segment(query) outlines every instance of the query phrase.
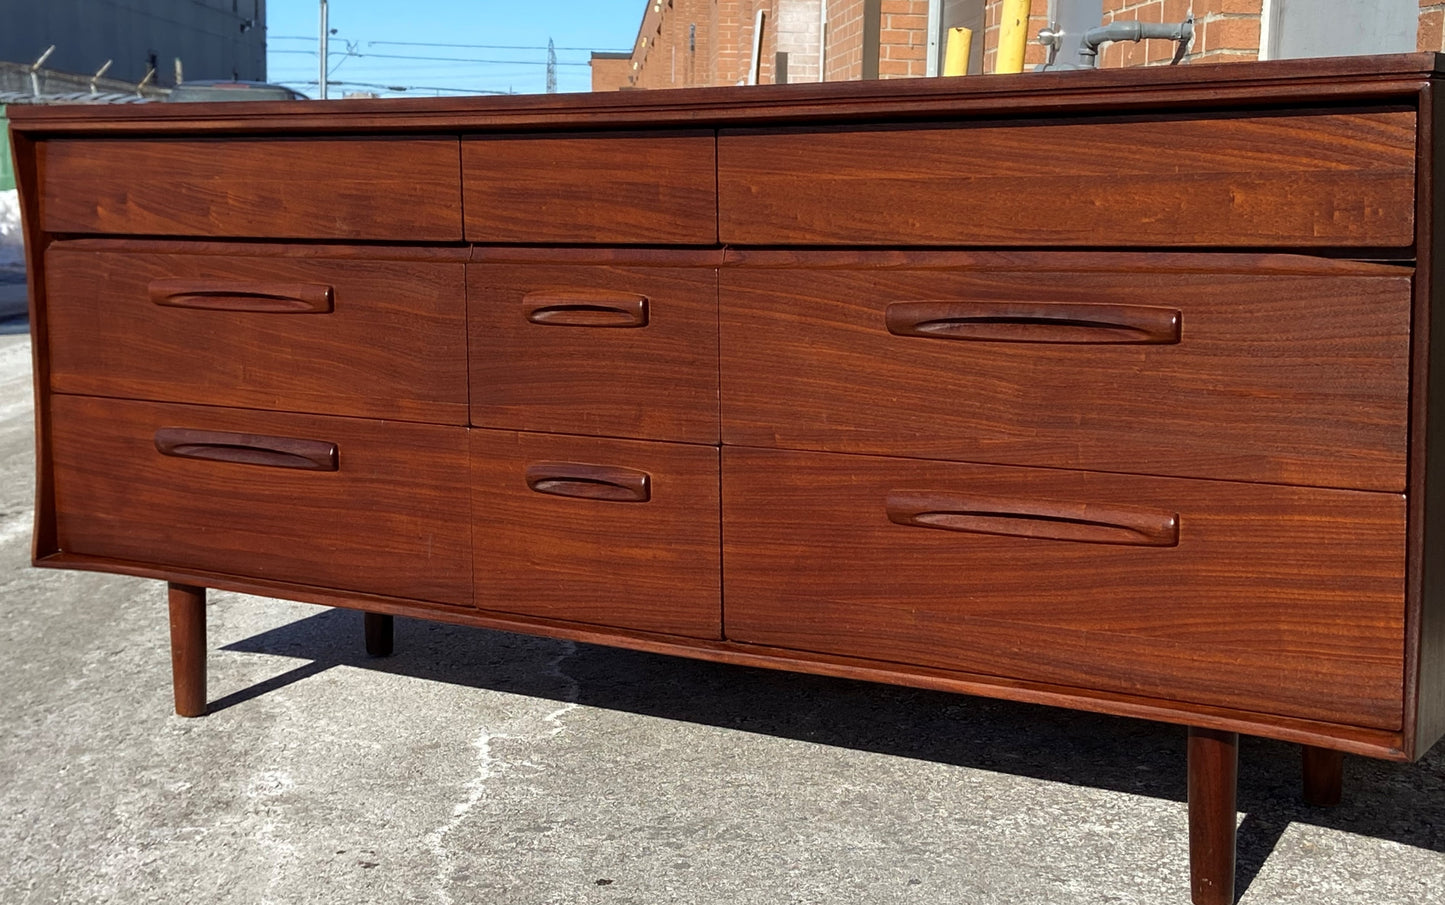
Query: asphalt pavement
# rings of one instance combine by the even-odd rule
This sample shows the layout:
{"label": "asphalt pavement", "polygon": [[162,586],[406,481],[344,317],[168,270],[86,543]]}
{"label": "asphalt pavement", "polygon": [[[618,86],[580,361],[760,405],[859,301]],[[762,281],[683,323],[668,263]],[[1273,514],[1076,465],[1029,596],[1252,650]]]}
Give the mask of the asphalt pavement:
{"label": "asphalt pavement", "polygon": [[[840,680],[782,674],[399,619],[396,655],[379,661],[363,655],[358,613],[216,592],[209,606],[211,715],[190,721],[171,714],[164,587],[157,582],[28,566],[34,473],[29,338],[0,335],[0,799],[0,903],[206,903],[380,903],[810,905],[1052,905],[1188,903],[1183,729],[1156,724]],[[1305,807],[1298,798],[1298,748],[1250,738],[1241,751],[1240,883],[1244,905],[1445,903],[1445,745],[1413,766],[1347,758],[1345,804],[1327,811]]]}

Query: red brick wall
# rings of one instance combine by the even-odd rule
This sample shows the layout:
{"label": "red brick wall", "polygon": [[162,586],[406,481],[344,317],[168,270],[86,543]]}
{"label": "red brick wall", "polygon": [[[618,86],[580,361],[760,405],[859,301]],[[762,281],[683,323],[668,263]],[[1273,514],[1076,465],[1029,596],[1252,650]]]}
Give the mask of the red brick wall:
{"label": "red brick wall", "polygon": [[[774,56],[781,45],[790,52],[790,78],[794,81],[816,80],[816,28],[807,24],[808,15],[816,17],[816,0],[644,0],[641,26],[627,76],[631,86],[648,88],[741,84],[746,78],[756,11],[766,12],[760,82],[772,83]],[[1252,60],[1260,55],[1262,0],[1104,0],[1104,25],[1116,21],[1179,22],[1192,11],[1196,18],[1194,41],[1187,60],[1201,62]],[[926,74],[928,0],[881,0],[879,78],[915,77]],[[864,0],[829,0],[825,77],[830,81],[862,78]],[[1173,42],[1155,40],[1106,44],[1099,62],[1105,68],[1166,64],[1175,52]],[[1445,0],[1419,0],[1418,50],[1445,52]],[[984,72],[995,70],[1002,0],[986,0],[984,33],[973,38],[983,44]],[[1046,53],[1035,38],[1046,23],[1047,0],[1032,0],[1026,67],[1043,61]],[[789,3],[787,32],[780,43],[778,11]],[[696,26],[696,48],[689,48],[689,26]],[[596,81],[599,89],[615,82],[615,75]],[[808,4],[810,12],[799,9],[798,4]]]}
{"label": "red brick wall", "polygon": [[878,73],[880,79],[912,77],[926,76],[928,31],[928,0],[881,0]]}
{"label": "red brick wall", "polygon": [[591,71],[591,91],[596,92],[614,91],[631,86],[631,59],[594,58],[590,61]]}
{"label": "red brick wall", "polygon": [[1417,35],[1417,47],[1418,51],[1439,52],[1445,51],[1445,3],[1438,0],[1420,0],[1419,27]]}
{"label": "red brick wall", "polygon": [[712,0],[646,0],[642,21],[629,68],[630,87],[653,88],[707,86],[715,83],[716,56],[713,50],[713,37],[716,33]]}
{"label": "red brick wall", "polygon": [[864,0],[830,0],[828,11],[826,66],[828,81],[857,80],[862,78],[863,46],[863,22]]}

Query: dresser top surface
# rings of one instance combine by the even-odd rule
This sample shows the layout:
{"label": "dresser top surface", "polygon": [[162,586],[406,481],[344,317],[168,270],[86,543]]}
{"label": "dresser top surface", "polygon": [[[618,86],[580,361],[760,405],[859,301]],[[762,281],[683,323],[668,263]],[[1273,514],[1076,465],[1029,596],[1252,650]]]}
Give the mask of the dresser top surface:
{"label": "dresser top surface", "polygon": [[1419,53],[1375,56],[1033,73],[952,78],[906,79],[620,92],[447,98],[359,99],[330,101],[116,105],[10,106],[11,129],[20,135],[197,133],[455,131],[564,130],[609,127],[765,126],[777,122],[845,122],[880,118],[927,118],[939,116],[1057,115],[1252,106],[1405,101],[1445,71],[1445,54]]}

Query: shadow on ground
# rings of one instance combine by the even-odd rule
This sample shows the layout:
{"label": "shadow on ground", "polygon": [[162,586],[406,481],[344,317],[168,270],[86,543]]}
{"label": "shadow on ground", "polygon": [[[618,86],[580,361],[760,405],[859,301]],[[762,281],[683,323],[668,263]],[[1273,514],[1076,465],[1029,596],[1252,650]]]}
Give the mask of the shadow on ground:
{"label": "shadow on ground", "polygon": [[[1185,731],[1180,727],[1053,708],[853,681],[725,665],[580,644],[560,667],[577,684],[579,704],[668,719],[1176,801],[1185,801]],[[1299,798],[1299,755],[1297,746],[1246,737],[1241,744],[1239,807],[1246,815],[1238,835],[1238,894],[1244,893],[1291,822],[1298,821],[1445,853],[1445,744],[1411,766],[1362,758],[1347,758],[1345,803],[1336,809],[1309,808]],[[361,648],[361,614],[345,610],[328,610],[225,647],[233,650],[305,659],[311,662],[211,703],[215,712],[341,665],[527,696],[555,699],[557,685],[549,666],[566,648],[564,642],[400,618],[396,620],[397,651],[391,658],[370,659]]]}

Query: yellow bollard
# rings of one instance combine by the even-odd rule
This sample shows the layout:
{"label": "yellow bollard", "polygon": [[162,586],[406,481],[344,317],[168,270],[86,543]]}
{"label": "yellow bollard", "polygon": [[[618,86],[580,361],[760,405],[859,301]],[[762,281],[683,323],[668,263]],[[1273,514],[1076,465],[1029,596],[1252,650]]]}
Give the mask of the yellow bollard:
{"label": "yellow bollard", "polygon": [[954,27],[948,29],[948,33],[944,61],[943,76],[961,76],[967,74],[971,50],[972,30],[965,27]]}
{"label": "yellow bollard", "polygon": [[999,41],[995,73],[1022,73],[1028,35],[1031,1],[1027,0],[1003,0],[1001,12]]}

